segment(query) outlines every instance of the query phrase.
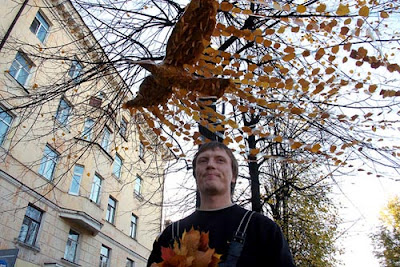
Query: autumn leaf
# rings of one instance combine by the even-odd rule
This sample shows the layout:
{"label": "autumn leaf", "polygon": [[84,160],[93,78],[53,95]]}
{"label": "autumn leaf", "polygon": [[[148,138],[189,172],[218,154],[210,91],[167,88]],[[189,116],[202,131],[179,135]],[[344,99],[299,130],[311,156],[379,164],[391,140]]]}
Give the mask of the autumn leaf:
{"label": "autumn leaf", "polygon": [[380,13],[380,17],[383,18],[388,18],[389,16],[389,14],[387,12],[383,11]]}
{"label": "autumn leaf", "polygon": [[163,261],[159,263],[154,263],[150,266],[155,267],[170,267],[174,266],[185,267],[217,267],[220,260],[221,255],[215,253],[215,249],[211,249],[209,246],[209,235],[207,231],[207,233],[201,232],[192,228],[189,232],[184,231],[182,237],[179,241],[179,243],[176,239],[172,248],[168,247],[169,248],[161,247],[162,257]]}
{"label": "autumn leaf", "polygon": [[275,142],[277,142],[281,143],[283,140],[282,136],[276,136],[274,139]]}
{"label": "autumn leaf", "polygon": [[324,4],[320,4],[316,9],[316,11],[322,13],[323,11],[324,13],[326,9],[326,5]]}
{"label": "autumn leaf", "polygon": [[364,7],[361,7],[359,11],[359,15],[363,17],[368,17],[369,15],[369,8],[366,6],[362,6]]}
{"label": "autumn leaf", "polygon": [[299,115],[303,113],[304,111],[303,109],[295,107],[294,107],[292,108],[291,108],[290,112],[293,114]]}
{"label": "autumn leaf", "polygon": [[321,146],[320,144],[314,144],[311,149],[311,152],[316,153],[320,150]]}
{"label": "autumn leaf", "polygon": [[230,11],[233,7],[233,4],[230,3],[226,1],[222,1],[224,2],[221,2],[220,6],[221,10],[226,12]]}
{"label": "autumn leaf", "polygon": [[291,148],[295,150],[296,149],[300,148],[302,145],[302,143],[298,142],[294,142],[291,146]]}
{"label": "autumn leaf", "polygon": [[306,11],[306,7],[303,5],[298,5],[296,9],[297,12],[300,13],[304,13]]}
{"label": "autumn leaf", "polygon": [[349,7],[346,5],[340,4],[337,10],[336,9],[336,14],[340,16],[342,16],[346,15],[350,13]]}

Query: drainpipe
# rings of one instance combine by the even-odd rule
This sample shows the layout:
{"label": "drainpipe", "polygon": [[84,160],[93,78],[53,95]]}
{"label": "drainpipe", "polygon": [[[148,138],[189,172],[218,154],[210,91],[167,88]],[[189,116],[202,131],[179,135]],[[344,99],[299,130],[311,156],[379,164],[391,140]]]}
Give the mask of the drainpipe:
{"label": "drainpipe", "polygon": [[25,0],[19,10],[17,14],[11,24],[6,33],[1,41],[0,46],[0,53],[5,44],[15,25],[22,13],[29,0]]}

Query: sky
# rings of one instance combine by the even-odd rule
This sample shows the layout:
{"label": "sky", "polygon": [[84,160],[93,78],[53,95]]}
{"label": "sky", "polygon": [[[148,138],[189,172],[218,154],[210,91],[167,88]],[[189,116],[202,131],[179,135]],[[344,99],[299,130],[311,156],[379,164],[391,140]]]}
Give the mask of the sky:
{"label": "sky", "polygon": [[397,194],[400,196],[400,180],[396,181],[385,178],[377,178],[373,176],[364,175],[360,174],[359,176],[342,177],[343,182],[339,184],[342,192],[336,186],[337,199],[340,200],[344,207],[340,212],[341,217],[345,220],[342,229],[348,228],[347,233],[339,240],[345,249],[345,254],[338,258],[344,262],[340,266],[349,266],[380,267],[379,262],[374,256],[372,243],[369,235],[376,230],[379,221],[378,219],[380,210],[384,207],[389,199]]}

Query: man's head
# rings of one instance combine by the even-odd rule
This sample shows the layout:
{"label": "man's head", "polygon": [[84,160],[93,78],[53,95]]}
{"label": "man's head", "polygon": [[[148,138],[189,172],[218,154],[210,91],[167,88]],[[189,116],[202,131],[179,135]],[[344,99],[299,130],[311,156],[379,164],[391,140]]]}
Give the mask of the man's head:
{"label": "man's head", "polygon": [[229,179],[230,183],[230,193],[233,194],[234,189],[236,181],[238,174],[238,163],[235,157],[232,152],[227,146],[222,143],[215,141],[204,144],[200,147],[193,160],[193,175],[196,179],[199,187],[199,183],[198,179],[204,180],[203,177],[206,173],[211,173],[214,168],[217,175],[222,176],[230,176],[228,177],[221,177],[225,179]]}

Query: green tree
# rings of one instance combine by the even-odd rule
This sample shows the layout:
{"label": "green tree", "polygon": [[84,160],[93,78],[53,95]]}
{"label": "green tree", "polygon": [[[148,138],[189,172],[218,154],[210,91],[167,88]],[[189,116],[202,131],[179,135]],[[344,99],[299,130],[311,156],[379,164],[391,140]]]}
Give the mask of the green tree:
{"label": "green tree", "polygon": [[400,199],[398,196],[388,201],[387,206],[382,210],[380,218],[381,223],[377,232],[371,235],[372,240],[374,244],[375,249],[374,254],[380,261],[383,266],[391,267],[395,267],[400,266]]}

